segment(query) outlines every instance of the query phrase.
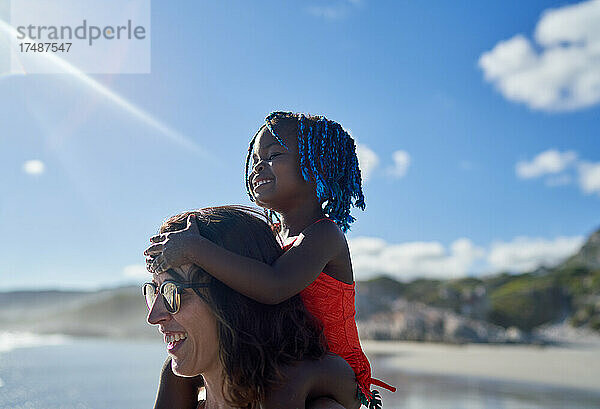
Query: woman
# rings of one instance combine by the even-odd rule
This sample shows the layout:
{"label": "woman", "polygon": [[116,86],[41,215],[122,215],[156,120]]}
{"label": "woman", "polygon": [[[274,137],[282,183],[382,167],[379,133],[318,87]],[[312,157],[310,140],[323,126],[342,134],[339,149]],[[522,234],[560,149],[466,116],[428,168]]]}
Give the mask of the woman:
{"label": "woman", "polygon": [[[355,395],[356,383],[352,369],[342,358],[326,352],[321,327],[307,311],[298,295],[278,305],[265,305],[254,301],[234,291],[195,266],[188,265],[153,275],[153,282],[144,284],[143,289],[149,307],[148,322],[158,326],[167,344],[171,365],[165,365],[155,408],[182,408],[197,406],[197,387],[202,376],[206,397],[198,406],[205,409],[228,408],[358,408],[359,400],[347,398]],[[169,219],[160,228],[161,235],[185,228],[190,215],[194,213],[198,234],[231,251],[269,263],[273,262],[281,255],[282,250],[267,224],[251,214],[256,213],[246,208],[226,206],[179,214]],[[170,369],[179,377],[172,376]]]}

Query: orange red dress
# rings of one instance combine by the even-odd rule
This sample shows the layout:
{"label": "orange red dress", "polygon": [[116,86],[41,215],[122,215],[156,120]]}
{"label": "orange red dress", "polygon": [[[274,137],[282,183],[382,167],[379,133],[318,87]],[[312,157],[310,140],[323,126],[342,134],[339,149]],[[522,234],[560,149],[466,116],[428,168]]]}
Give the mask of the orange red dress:
{"label": "orange red dress", "polygon": [[[369,401],[373,401],[373,395],[370,389],[371,384],[383,387],[394,392],[395,388],[371,377],[371,369],[370,364],[360,344],[355,318],[355,283],[349,284],[338,280],[328,275],[322,271],[319,276],[308,286],[300,294],[308,311],[322,323],[324,331],[328,344],[329,350],[344,358],[355,372],[358,385],[362,393]],[[294,244],[290,243],[282,248],[286,251]]]}

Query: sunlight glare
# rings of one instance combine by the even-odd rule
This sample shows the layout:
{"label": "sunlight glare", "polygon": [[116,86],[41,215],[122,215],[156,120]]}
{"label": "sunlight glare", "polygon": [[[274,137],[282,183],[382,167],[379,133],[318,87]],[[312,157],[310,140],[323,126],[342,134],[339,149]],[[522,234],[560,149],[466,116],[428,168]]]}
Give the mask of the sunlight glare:
{"label": "sunlight glare", "polygon": [[[57,56],[53,54],[44,54],[43,57],[48,64],[52,64],[60,68],[63,73],[71,74],[83,84],[97,93],[105,97],[125,110],[142,122],[148,125],[167,137],[173,142],[189,150],[206,158],[212,157],[202,148],[187,137],[176,131],[159,121],[143,110],[84,73],[76,67]],[[4,32],[10,38],[16,36],[17,32],[11,25],[0,19],[0,31]],[[19,73],[12,72],[7,75],[0,73],[0,78],[5,78]],[[21,65],[22,74],[26,74]]]}

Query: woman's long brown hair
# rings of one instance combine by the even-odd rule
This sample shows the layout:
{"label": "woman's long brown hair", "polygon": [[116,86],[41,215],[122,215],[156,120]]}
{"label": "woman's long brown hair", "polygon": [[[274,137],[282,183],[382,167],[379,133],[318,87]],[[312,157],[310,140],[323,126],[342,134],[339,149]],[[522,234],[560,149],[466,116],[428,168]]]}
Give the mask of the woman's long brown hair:
{"label": "woman's long brown hair", "polygon": [[[197,269],[192,281],[210,281],[211,285],[205,290],[195,291],[208,305],[216,317],[219,337],[219,358],[226,374],[222,388],[227,401],[233,406],[248,409],[256,408],[265,399],[267,392],[285,381],[281,371],[282,366],[306,359],[318,359],[326,353],[326,344],[321,326],[306,309],[299,294],[277,305],[266,305],[255,301],[233,290],[211,276],[202,269]],[[215,243],[235,253],[271,264],[284,252],[267,224],[262,213],[252,208],[240,206],[220,206],[185,212],[172,217],[161,225],[161,233],[185,228],[189,214],[195,214],[200,234]]]}

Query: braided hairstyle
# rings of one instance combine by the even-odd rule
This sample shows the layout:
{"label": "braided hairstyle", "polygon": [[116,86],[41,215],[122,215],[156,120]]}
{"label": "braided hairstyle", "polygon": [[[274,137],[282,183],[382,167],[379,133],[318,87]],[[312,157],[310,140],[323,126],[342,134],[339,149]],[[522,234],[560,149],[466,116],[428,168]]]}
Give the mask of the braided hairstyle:
{"label": "braided hairstyle", "polygon": [[[245,176],[246,188],[251,200],[254,201],[249,178],[252,153],[257,136],[266,127],[274,137],[283,147],[288,149],[278,133],[283,123],[292,124],[297,133],[299,156],[299,164],[303,178],[307,181],[314,180],[316,187],[316,195],[323,208],[324,213],[335,222],[345,233],[356,219],[349,213],[352,206],[365,210],[365,204],[355,143],[352,137],[336,122],[328,119],[323,116],[315,116],[289,112],[272,112],[265,118],[265,122],[250,141],[245,167]],[[273,216],[278,217],[273,211],[268,211],[269,219],[273,223]]]}

